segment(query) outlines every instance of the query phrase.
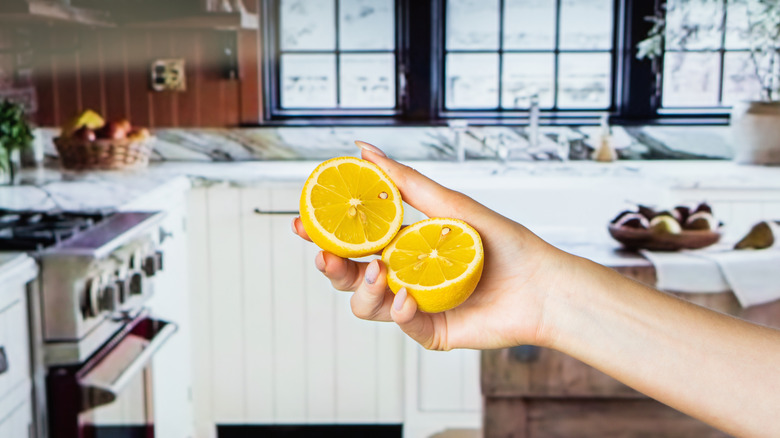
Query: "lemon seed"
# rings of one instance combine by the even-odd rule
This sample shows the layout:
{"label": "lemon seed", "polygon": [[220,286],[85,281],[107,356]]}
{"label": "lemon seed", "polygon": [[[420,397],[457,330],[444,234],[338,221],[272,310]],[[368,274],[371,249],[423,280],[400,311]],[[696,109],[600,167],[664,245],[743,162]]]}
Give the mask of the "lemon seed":
{"label": "lemon seed", "polygon": [[451,231],[449,227],[443,227],[441,233],[442,236],[446,235]]}
{"label": "lemon seed", "polygon": [[388,198],[388,194],[385,192],[380,192],[378,196],[380,199],[384,199],[383,200]]}
{"label": "lemon seed", "polygon": [[356,216],[357,212],[356,208],[353,206],[351,206],[348,211],[348,216],[351,218]]}

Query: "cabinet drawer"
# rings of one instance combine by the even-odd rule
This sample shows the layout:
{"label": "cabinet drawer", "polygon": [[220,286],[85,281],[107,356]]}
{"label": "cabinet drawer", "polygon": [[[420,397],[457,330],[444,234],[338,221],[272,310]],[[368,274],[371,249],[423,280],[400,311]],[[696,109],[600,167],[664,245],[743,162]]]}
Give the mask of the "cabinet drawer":
{"label": "cabinet drawer", "polygon": [[[4,398],[20,384],[30,378],[29,349],[28,320],[25,289],[24,285],[17,285],[12,291],[10,300],[4,300],[4,305],[0,310],[0,344],[1,352],[6,363],[7,367],[0,375],[0,399]],[[4,295],[9,298],[9,293]]]}

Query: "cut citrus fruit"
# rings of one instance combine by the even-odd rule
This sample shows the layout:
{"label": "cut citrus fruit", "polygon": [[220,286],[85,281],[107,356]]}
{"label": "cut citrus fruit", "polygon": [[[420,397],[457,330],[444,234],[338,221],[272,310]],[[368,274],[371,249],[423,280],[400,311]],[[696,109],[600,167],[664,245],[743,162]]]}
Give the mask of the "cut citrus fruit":
{"label": "cut citrus fruit", "polygon": [[464,302],[475,289],[481,277],[484,261],[484,253],[480,236],[477,231],[462,220],[448,218],[430,218],[405,227],[384,250],[382,254],[382,260],[388,268],[387,281],[390,288],[395,294],[403,287],[414,297],[420,310],[431,313],[440,312],[454,308]]}
{"label": "cut citrus fruit", "polygon": [[376,165],[368,161],[352,157],[339,157],[321,163],[308,178],[303,188],[300,201],[300,216],[305,230],[314,243],[323,249],[341,257],[361,257],[373,254],[385,247],[397,233],[403,220],[403,207],[400,192],[386,173]]}

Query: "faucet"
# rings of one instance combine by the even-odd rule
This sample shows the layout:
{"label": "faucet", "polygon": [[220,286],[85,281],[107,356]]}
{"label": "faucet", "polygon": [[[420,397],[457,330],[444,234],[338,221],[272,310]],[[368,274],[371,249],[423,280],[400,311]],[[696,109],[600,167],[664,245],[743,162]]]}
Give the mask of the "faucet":
{"label": "faucet", "polygon": [[459,119],[448,120],[448,125],[454,134],[454,141],[456,156],[456,161],[460,163],[465,162],[465,145],[463,139],[463,134],[468,128],[468,124],[467,120]]}
{"label": "faucet", "polygon": [[530,144],[530,148],[532,151],[537,149],[539,145],[539,119],[540,115],[539,102],[539,97],[537,93],[533,93],[530,98],[529,116],[528,139]]}

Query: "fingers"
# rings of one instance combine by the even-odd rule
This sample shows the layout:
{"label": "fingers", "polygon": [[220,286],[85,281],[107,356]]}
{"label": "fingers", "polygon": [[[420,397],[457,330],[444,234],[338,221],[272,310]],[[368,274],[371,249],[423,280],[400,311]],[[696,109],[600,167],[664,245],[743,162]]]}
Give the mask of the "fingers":
{"label": "fingers", "polygon": [[356,291],[363,279],[366,263],[360,263],[349,259],[345,259],[324,251],[319,251],[315,258],[315,266],[330,280],[333,287],[338,290],[345,291]]}
{"label": "fingers", "polygon": [[292,228],[293,232],[302,238],[306,240],[311,242],[311,238],[308,235],[305,230],[302,222],[300,218],[297,217],[292,220]]}
{"label": "fingers", "polygon": [[452,217],[469,221],[467,216],[475,217],[474,210],[485,208],[466,196],[442,186],[411,168],[386,157],[377,147],[361,141],[355,142],[363,150],[362,157],[376,164],[386,172],[400,190],[403,200],[429,217]]}
{"label": "fingers", "polygon": [[391,314],[392,320],[398,324],[402,331],[425,348],[432,350],[443,350],[448,348],[442,337],[436,335],[436,321],[444,318],[444,314],[430,314],[417,311],[417,304],[413,297],[407,293],[406,289],[402,288],[395,296],[392,307]]}
{"label": "fingers", "polygon": [[363,280],[358,286],[350,301],[352,312],[359,318],[367,320],[384,321],[391,321],[390,310],[393,299],[393,295],[387,287],[386,278],[386,266],[379,260],[373,260],[366,265],[364,272]]}

